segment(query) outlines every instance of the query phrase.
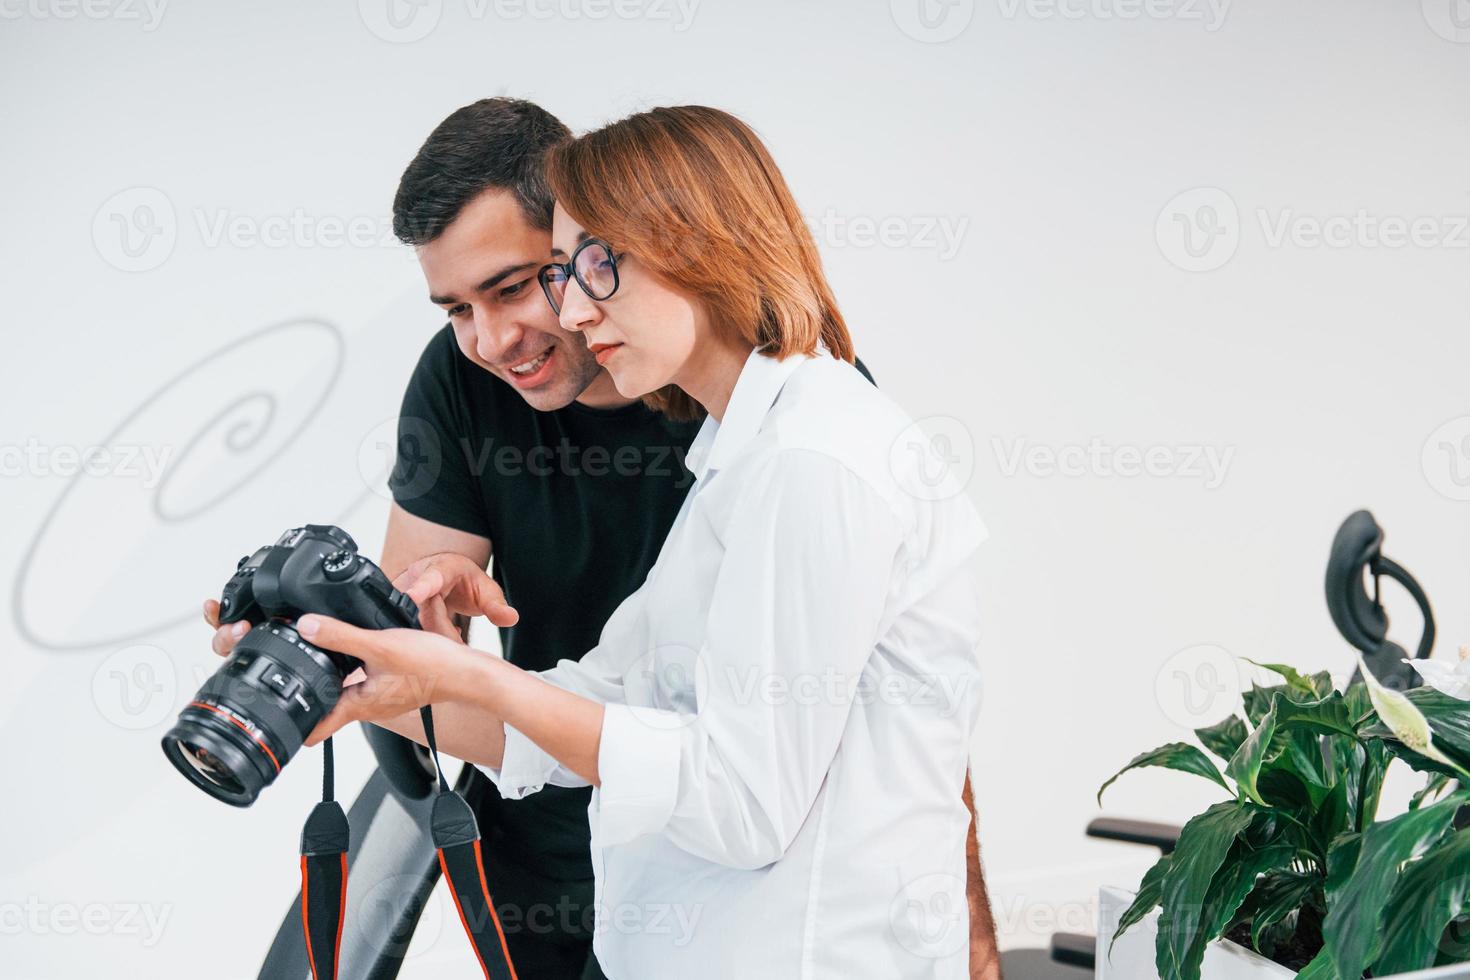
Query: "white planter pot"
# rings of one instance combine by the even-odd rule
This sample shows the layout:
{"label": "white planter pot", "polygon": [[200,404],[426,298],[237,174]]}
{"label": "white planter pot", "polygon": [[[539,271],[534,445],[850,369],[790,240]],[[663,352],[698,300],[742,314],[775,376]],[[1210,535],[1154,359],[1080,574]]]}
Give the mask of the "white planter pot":
{"label": "white planter pot", "polygon": [[[1123,913],[1132,902],[1135,893],[1105,885],[1100,891],[1096,957],[1096,980],[1159,980],[1155,963],[1155,949],[1159,912],[1155,911],[1131,928],[1113,944],[1109,955],[1109,942]],[[1295,972],[1233,942],[1221,940],[1208,946],[1203,960],[1201,974],[1202,980],[1285,980],[1296,976]],[[1394,975],[1401,980],[1470,980],[1470,963]]]}

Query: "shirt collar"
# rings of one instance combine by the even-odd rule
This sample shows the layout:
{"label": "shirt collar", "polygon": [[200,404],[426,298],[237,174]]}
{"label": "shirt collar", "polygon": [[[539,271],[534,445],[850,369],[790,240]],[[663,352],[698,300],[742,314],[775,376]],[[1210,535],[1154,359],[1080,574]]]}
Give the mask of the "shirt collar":
{"label": "shirt collar", "polygon": [[765,418],[790,375],[804,362],[811,359],[811,355],[797,353],[780,360],[754,350],[747,358],[733,390],[722,421],[717,421],[711,416],[706,418],[686,456],[686,463],[697,481],[703,479],[707,472],[728,466],[758,433]]}

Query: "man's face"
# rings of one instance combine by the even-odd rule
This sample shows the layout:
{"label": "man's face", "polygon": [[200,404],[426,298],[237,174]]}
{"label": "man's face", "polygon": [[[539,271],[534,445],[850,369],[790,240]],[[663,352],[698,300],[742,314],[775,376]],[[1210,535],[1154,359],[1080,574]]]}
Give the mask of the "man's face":
{"label": "man's face", "polygon": [[515,388],[533,408],[544,412],[561,408],[582,396],[590,404],[600,404],[605,393],[616,395],[582,338],[561,328],[538,284],[537,273],[549,254],[550,232],[532,227],[511,191],[491,188],[472,199],[440,236],[416,250],[433,301],[447,312],[462,354]]}

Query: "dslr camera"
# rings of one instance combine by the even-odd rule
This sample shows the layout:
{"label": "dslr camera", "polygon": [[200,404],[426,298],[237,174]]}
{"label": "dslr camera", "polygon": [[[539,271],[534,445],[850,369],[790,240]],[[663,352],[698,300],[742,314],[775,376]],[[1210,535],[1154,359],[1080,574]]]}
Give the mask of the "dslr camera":
{"label": "dslr camera", "polygon": [[186,778],[213,797],[235,806],[248,807],[299,750],[305,738],[340,699],[343,679],[361,665],[357,659],[313,646],[294,629],[297,618],[308,613],[326,614],[361,628],[420,628],[417,605],[397,589],[374,563],[358,553],[352,537],[336,526],[310,524],[287,531],[276,542],[242,558],[220,597],[220,623],[247,621],[257,623],[192,699],[161,742],[166,756]]}

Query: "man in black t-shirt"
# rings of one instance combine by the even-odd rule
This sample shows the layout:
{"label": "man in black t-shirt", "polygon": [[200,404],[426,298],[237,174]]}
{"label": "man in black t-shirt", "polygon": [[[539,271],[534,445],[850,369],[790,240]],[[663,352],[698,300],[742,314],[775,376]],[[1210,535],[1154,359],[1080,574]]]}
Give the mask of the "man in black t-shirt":
{"label": "man in black t-shirt", "polygon": [[[674,421],[620,395],[577,335],[563,331],[539,287],[536,272],[549,260],[552,199],[541,169],[544,150],[570,134],[554,117],[530,103],[491,98],[460,109],[436,128],[403,174],[394,203],[394,233],[416,249],[432,302],[442,308],[450,323],[430,340],[409,383],[400,412],[398,461],[389,483],[394,496],[383,560],[390,577],[426,556],[450,551],[493,566],[493,577],[520,618],[499,628],[504,656],[527,670],[550,668],[559,658],[579,658],[595,646],[603,624],[624,598],[642,584],[692,480],[682,460],[699,423]],[[481,819],[491,884],[512,960],[523,977],[601,977],[590,950],[593,896],[587,811],[591,790],[549,787],[535,799],[505,802],[485,779]]]}
{"label": "man in black t-shirt", "polygon": [[[693,479],[683,460],[700,422],[675,420],[620,396],[579,336],[563,331],[538,285],[537,272],[549,259],[552,198],[541,169],[545,150],[570,134],[554,117],[528,102],[495,97],[455,111],[435,129],[403,174],[393,207],[395,234],[416,249],[431,299],[450,321],[428,341],[404,394],[399,422],[397,463],[389,482],[393,497],[381,565],[392,579],[444,556],[467,556],[477,570],[489,566],[508,607],[490,611],[506,658],[528,670],[544,669],[592,650],[610,613],[643,583]],[[506,801],[476,772],[488,878],[517,975],[532,980],[602,978],[591,949],[593,888],[587,811],[591,790],[548,787],[520,801]],[[970,865],[972,976],[998,979],[993,926],[973,846]],[[237,638],[225,628],[216,634],[216,651],[225,652]]]}

